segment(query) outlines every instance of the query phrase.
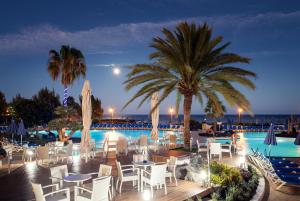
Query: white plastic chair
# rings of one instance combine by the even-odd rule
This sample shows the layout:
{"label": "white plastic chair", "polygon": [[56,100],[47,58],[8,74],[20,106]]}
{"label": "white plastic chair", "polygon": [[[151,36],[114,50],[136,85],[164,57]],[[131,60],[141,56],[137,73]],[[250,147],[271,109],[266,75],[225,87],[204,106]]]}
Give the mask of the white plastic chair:
{"label": "white plastic chair", "polygon": [[[40,185],[42,184],[31,183],[32,187],[35,197],[36,201],[70,201],[70,190],[69,188],[63,189],[58,190],[59,188],[58,184],[54,184],[45,186]],[[44,195],[43,189],[47,188],[51,188],[50,187],[55,189],[56,190],[49,193],[45,194]]]}
{"label": "white plastic chair", "polygon": [[93,179],[93,189],[91,190],[81,187],[76,186],[74,187],[75,201],[109,201],[109,190],[110,186],[111,176],[107,176],[109,177],[104,177]]}
{"label": "white plastic chair", "polygon": [[126,138],[124,137],[120,137],[118,138],[117,147],[117,154],[124,153],[126,156],[128,153],[128,142]]}
{"label": "white plastic chair", "polygon": [[175,181],[175,185],[177,186],[176,171],[177,157],[172,156],[171,155],[169,160],[167,160],[167,167],[166,178],[167,176],[170,180],[170,183],[172,183],[172,177],[173,177]]}
{"label": "white plastic chair", "polygon": [[68,164],[70,157],[72,162],[73,162],[73,143],[69,143],[65,148],[66,149],[58,150],[58,151],[56,155],[57,156],[57,160],[61,159],[62,163],[65,158],[67,161]]}
{"label": "white plastic chair", "polygon": [[44,162],[47,162],[48,165],[49,163],[50,162],[52,158],[50,156],[49,151],[49,147],[41,146],[43,147],[37,147],[36,150],[36,161],[37,165],[39,165],[41,161],[42,164],[44,164]]}
{"label": "white plastic chair", "polygon": [[141,185],[142,183],[141,189],[143,193],[144,184],[148,184],[150,185],[151,195],[152,199],[153,197],[153,187],[162,187],[163,184],[164,186],[165,195],[167,194],[166,179],[166,173],[167,165],[165,164],[161,165],[157,165],[151,166],[151,172],[145,171],[147,170],[142,170],[141,177]]}
{"label": "white plastic chair", "polygon": [[230,144],[226,145],[228,144],[224,145],[222,145],[221,148],[221,152],[224,153],[229,153],[230,154],[230,158],[232,158],[232,153],[231,152],[232,146],[231,142]]}
{"label": "white plastic chair", "polygon": [[139,169],[134,167],[134,165],[123,165],[121,166],[120,162],[116,161],[116,163],[118,174],[118,178],[116,184],[116,190],[120,189],[119,190],[120,195],[121,194],[122,184],[125,182],[133,182],[133,186],[134,186],[136,181],[137,181],[138,188],[138,192],[139,190],[140,183],[139,176],[140,178]]}
{"label": "white plastic chair", "polygon": [[208,147],[207,143],[200,143],[198,140],[198,138],[196,142],[197,142],[198,153],[204,153],[202,152],[207,153],[208,151]]}
{"label": "white plastic chair", "polygon": [[59,185],[61,189],[64,185],[64,177],[65,177],[71,174],[75,174],[73,173],[69,173],[68,170],[67,165],[61,165],[63,166],[58,166],[50,168],[50,176],[51,174],[50,179],[52,180],[52,184],[60,183],[59,184]]}
{"label": "white plastic chair", "polygon": [[147,153],[148,147],[148,136],[146,135],[141,135],[140,139],[139,140],[139,152],[143,153]]}
{"label": "white plastic chair", "polygon": [[219,157],[219,161],[223,160],[222,159],[221,144],[222,143],[210,143],[210,157],[211,159],[213,155],[218,155]]}

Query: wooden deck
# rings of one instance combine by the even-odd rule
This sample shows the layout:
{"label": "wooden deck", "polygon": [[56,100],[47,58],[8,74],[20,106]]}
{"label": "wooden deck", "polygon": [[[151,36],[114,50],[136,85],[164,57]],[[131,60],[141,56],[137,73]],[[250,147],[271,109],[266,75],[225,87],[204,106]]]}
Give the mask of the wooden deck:
{"label": "wooden deck", "polygon": [[203,196],[208,195],[209,191],[208,189],[202,188],[199,184],[187,181],[179,180],[178,182],[178,186],[175,186],[171,184],[167,184],[167,195],[164,194],[164,190],[162,189],[156,190],[155,188],[154,192],[154,196],[155,197],[151,198],[150,190],[149,189],[145,189],[143,193],[141,192],[137,192],[136,189],[129,190],[129,185],[126,189],[124,185],[125,192],[121,194],[119,194],[115,197],[115,201],[169,201],[182,201],[187,199],[195,195],[200,194]]}

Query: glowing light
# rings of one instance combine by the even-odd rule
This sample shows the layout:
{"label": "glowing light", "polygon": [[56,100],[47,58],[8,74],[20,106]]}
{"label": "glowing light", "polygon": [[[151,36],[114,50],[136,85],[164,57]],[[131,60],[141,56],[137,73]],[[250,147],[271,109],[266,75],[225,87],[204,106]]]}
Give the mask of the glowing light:
{"label": "glowing light", "polygon": [[32,156],[34,154],[32,150],[27,150],[27,154],[28,156]]}
{"label": "glowing light", "polygon": [[114,67],[113,70],[113,74],[118,75],[119,75],[121,71],[120,72],[120,68],[116,67]]}
{"label": "glowing light", "polygon": [[238,108],[238,113],[242,113],[243,111],[243,109],[242,108]]}
{"label": "glowing light", "polygon": [[113,114],[114,112],[114,108],[111,107],[108,109],[109,113]]}
{"label": "glowing light", "polygon": [[170,107],[169,109],[169,113],[172,114],[173,114],[174,110],[173,107]]}

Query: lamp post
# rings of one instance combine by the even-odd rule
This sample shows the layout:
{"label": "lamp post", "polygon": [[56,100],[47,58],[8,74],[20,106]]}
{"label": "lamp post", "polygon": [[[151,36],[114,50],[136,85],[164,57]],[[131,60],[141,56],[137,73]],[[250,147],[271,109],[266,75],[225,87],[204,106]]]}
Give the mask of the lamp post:
{"label": "lamp post", "polygon": [[240,124],[241,122],[241,114],[243,111],[243,109],[242,108],[238,108],[238,119]]}
{"label": "lamp post", "polygon": [[113,123],[113,120],[114,108],[110,107],[108,110],[111,115],[111,123]]}
{"label": "lamp post", "polygon": [[172,106],[169,108],[170,118],[170,123],[172,123],[172,121],[174,110]]}

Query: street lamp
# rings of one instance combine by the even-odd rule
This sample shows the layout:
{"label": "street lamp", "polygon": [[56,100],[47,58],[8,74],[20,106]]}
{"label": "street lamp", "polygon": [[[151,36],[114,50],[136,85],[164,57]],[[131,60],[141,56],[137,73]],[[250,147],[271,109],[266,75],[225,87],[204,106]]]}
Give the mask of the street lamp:
{"label": "street lamp", "polygon": [[169,110],[170,115],[171,119],[170,117],[170,123],[172,123],[172,119],[174,111],[173,107],[170,107]]}
{"label": "street lamp", "polygon": [[243,111],[243,109],[242,108],[238,108],[238,115],[239,123],[241,123],[241,114]]}
{"label": "street lamp", "polygon": [[113,124],[113,120],[114,108],[110,107],[108,110],[111,115],[111,121]]}

